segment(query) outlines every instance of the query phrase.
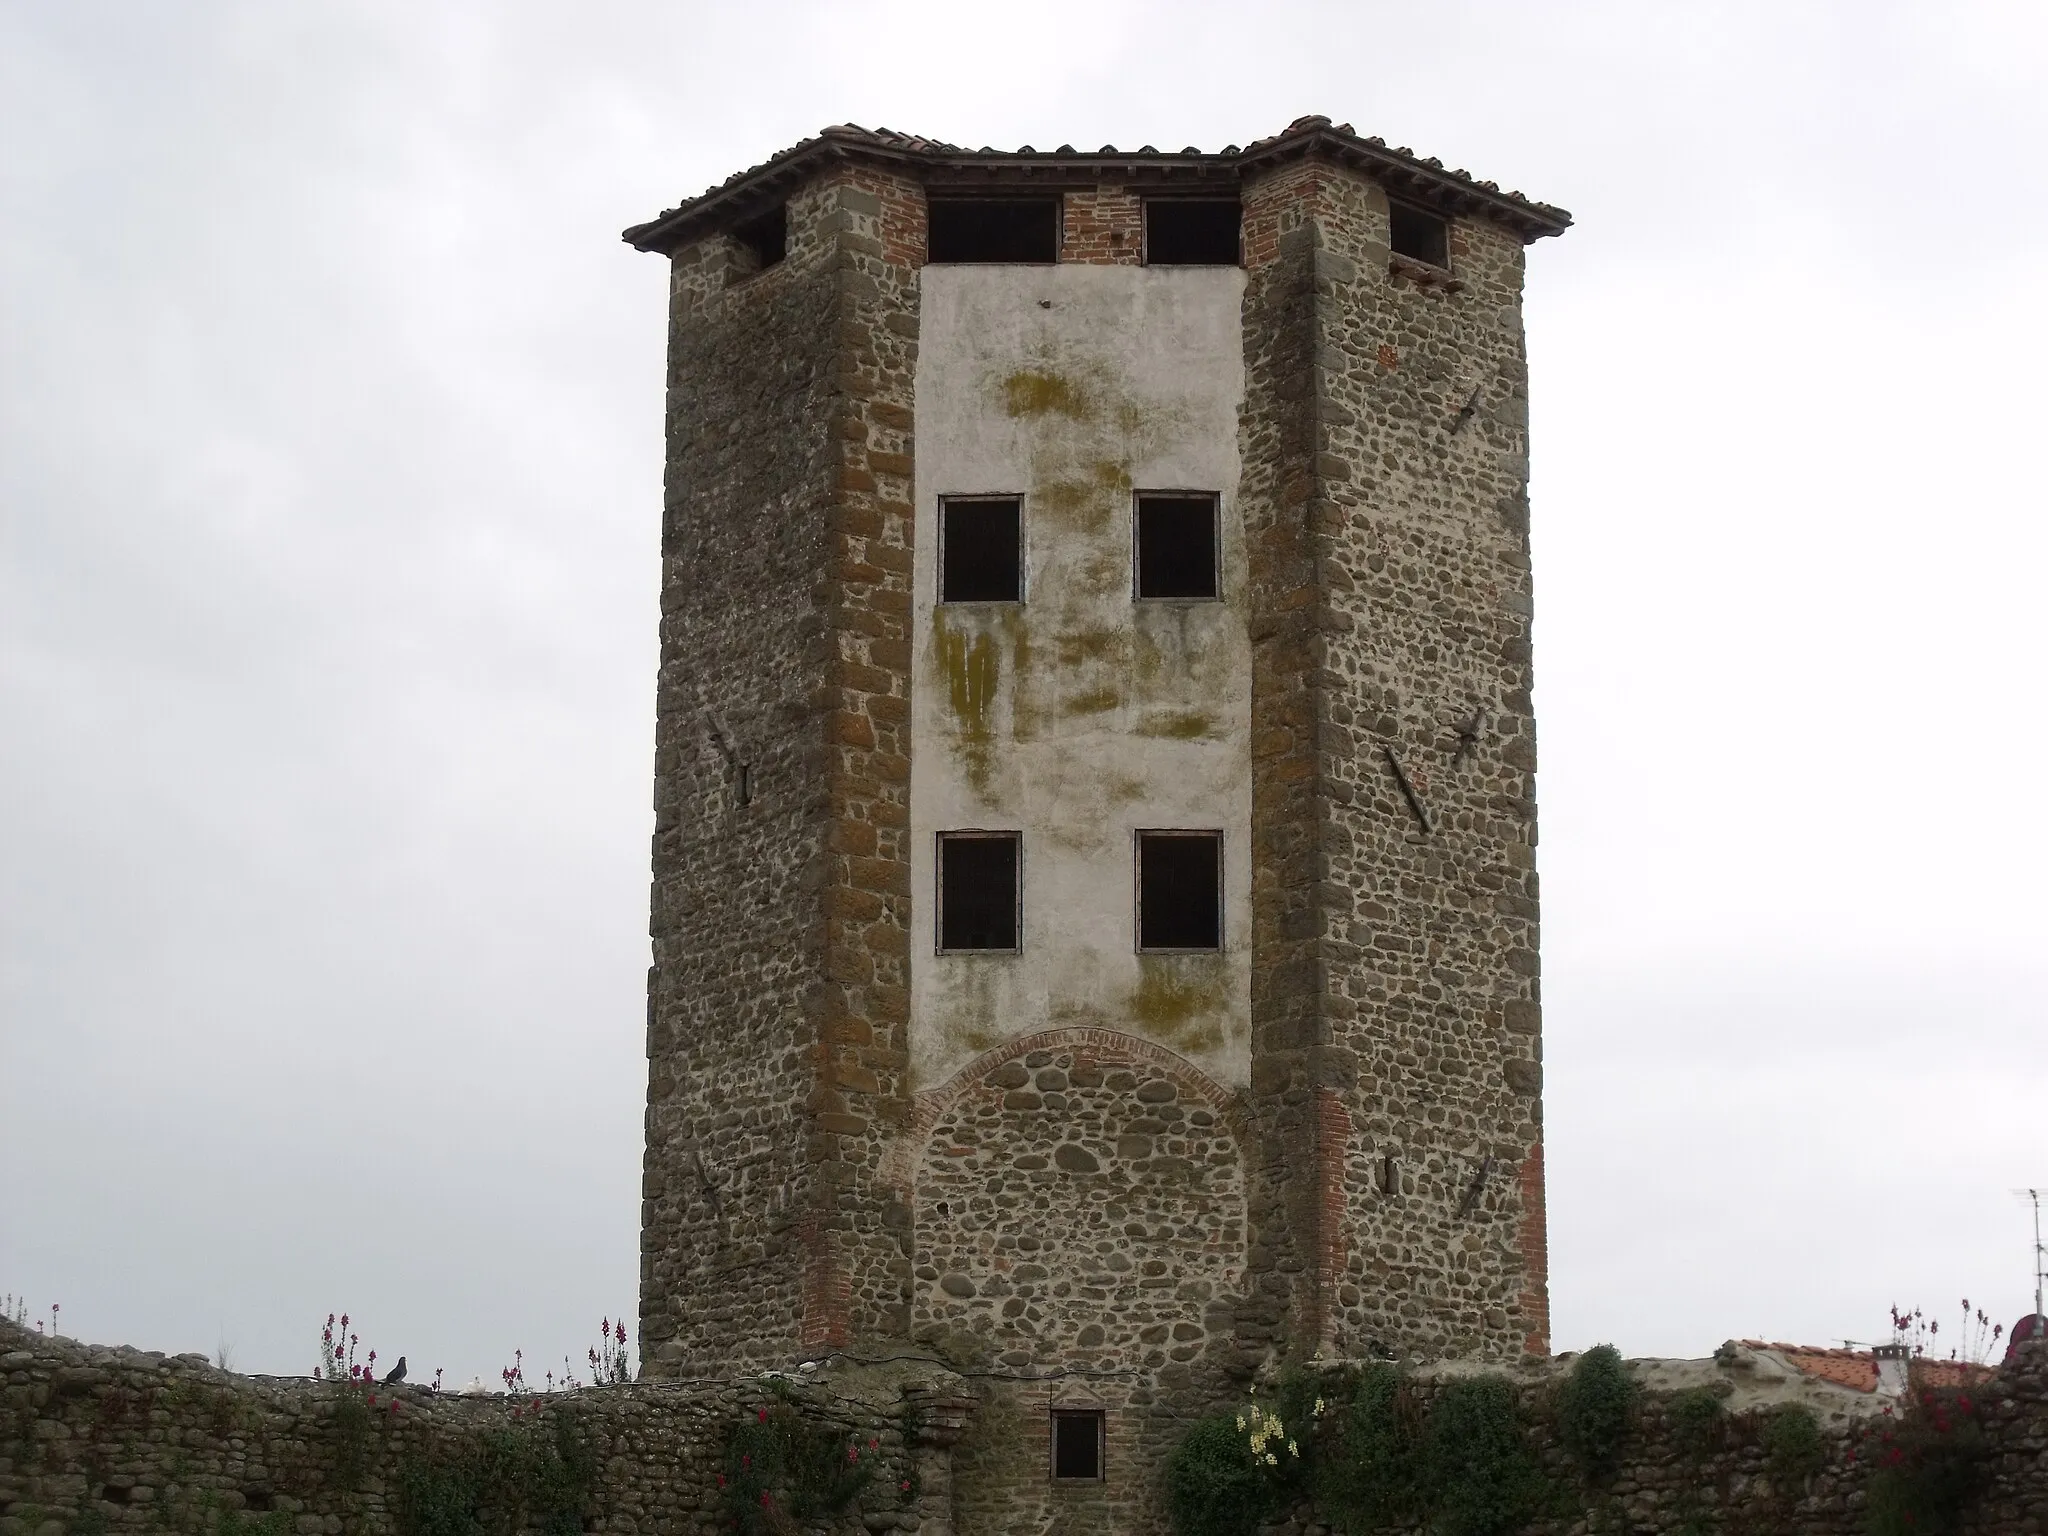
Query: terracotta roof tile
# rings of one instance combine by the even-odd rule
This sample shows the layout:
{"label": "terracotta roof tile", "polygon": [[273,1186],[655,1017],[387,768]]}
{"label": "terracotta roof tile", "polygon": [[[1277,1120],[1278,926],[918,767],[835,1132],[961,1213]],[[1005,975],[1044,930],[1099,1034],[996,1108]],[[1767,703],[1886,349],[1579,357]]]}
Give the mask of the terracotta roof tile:
{"label": "terracotta roof tile", "polygon": [[1170,153],[1146,144],[1131,152],[1108,145],[1086,153],[1066,144],[1047,152],[1026,144],[1014,150],[970,149],[885,128],[871,129],[852,123],[834,125],[643,223],[627,229],[622,237],[638,249],[668,252],[705,231],[745,216],[756,204],[779,196],[830,159],[863,158],[907,162],[938,171],[996,164],[1019,176],[1124,171],[1188,174],[1221,185],[1234,184],[1245,169],[1300,156],[1318,156],[1362,168],[1412,197],[1500,223],[1529,240],[1560,233],[1572,223],[1568,212],[1443,166],[1442,161],[1356,133],[1350,124],[1333,124],[1327,117],[1306,115],[1278,135],[1208,153],[1192,146]]}
{"label": "terracotta roof tile", "polygon": [[[1802,1374],[1863,1392],[1875,1392],[1880,1380],[1875,1357],[1870,1351],[1847,1348],[1829,1348],[1742,1339],[1743,1347],[1773,1351]],[[1994,1374],[1994,1366],[1917,1358],[1910,1361],[1909,1379],[1915,1387],[1946,1388],[1978,1385]]]}

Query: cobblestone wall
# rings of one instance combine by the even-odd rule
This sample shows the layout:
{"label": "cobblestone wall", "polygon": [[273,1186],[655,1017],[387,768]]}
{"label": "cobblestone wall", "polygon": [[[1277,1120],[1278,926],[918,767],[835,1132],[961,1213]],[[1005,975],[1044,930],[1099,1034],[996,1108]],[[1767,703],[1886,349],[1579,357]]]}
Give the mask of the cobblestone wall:
{"label": "cobblestone wall", "polygon": [[715,234],[675,254],[670,373],[648,1031],[649,1080],[640,1322],[651,1375],[679,1375],[842,1346],[855,1336],[907,1331],[907,1219],[874,1185],[891,1126],[907,1113],[906,1052],[910,372],[915,350],[914,268],[922,253],[922,210],[894,177],[852,169],[809,185],[787,203],[788,255],[761,269],[732,238]]}
{"label": "cobblestone wall", "polygon": [[[13,1536],[129,1531],[294,1536],[397,1536],[422,1528],[402,1495],[407,1466],[436,1463],[496,1435],[535,1437],[538,1449],[563,1444],[588,1463],[575,1481],[568,1529],[639,1536],[728,1531],[719,1488],[728,1432],[780,1398],[763,1378],[638,1384],[524,1398],[436,1395],[416,1385],[364,1390],[302,1378],[239,1376],[213,1369],[199,1355],[167,1356],[54,1341],[0,1323],[0,1382],[5,1384],[5,1417],[0,1419],[0,1534]],[[782,1392],[812,1426],[844,1433],[856,1448],[873,1443],[882,1469],[852,1507],[811,1527],[849,1536],[892,1530],[950,1536],[950,1447],[971,1407],[955,1377],[926,1361],[880,1366],[831,1365],[784,1383]]]}
{"label": "cobblestone wall", "polygon": [[[1868,1536],[1876,1528],[1869,1490],[1876,1460],[1872,1431],[1896,1419],[1897,1402],[1780,1374],[1759,1381],[1756,1360],[1739,1350],[1708,1361],[1639,1361],[1630,1366],[1643,1391],[1612,1477],[1590,1481],[1560,1440],[1556,1391],[1570,1364],[1562,1359],[1513,1371],[1530,1443],[1558,1513],[1520,1527],[1525,1536],[1597,1536],[1614,1531],[1640,1536],[1700,1536],[1704,1533],[1794,1533],[1798,1536]],[[2039,1536],[2048,1531],[2048,1348],[2036,1347],[1981,1385],[1973,1395],[1985,1436],[1984,1486],[1968,1503],[1950,1536]],[[1771,1414],[1794,1404],[1813,1415],[1821,1433],[1810,1472],[1774,1472],[1765,1429]],[[1265,1527],[1260,1536],[1332,1536],[1313,1505],[1304,1504],[1289,1518]],[[1673,1412],[1684,1394],[1705,1390],[1723,1404],[1723,1414],[1704,1430]],[[1450,1366],[1418,1371],[1412,1387],[1424,1405],[1468,1367]],[[1420,1525],[1398,1524],[1384,1528],[1401,1536],[1420,1536]]]}
{"label": "cobblestone wall", "polygon": [[[499,1434],[570,1448],[579,1463],[567,1527],[616,1536],[679,1536],[728,1530],[719,1485],[729,1431],[778,1401],[878,1458],[884,1469],[851,1507],[805,1528],[845,1536],[898,1530],[932,1536],[1060,1529],[1148,1536],[1167,1531],[1159,1469],[1195,1413],[1231,1399],[1195,1366],[1173,1362],[1150,1374],[1113,1365],[1030,1381],[994,1362],[956,1372],[931,1359],[899,1358],[863,1365],[840,1359],[792,1377],[646,1383],[527,1398],[438,1396],[416,1386],[363,1390],[299,1378],[243,1377],[213,1369],[203,1358],[80,1345],[0,1326],[0,1536],[88,1536],[124,1530],[211,1536],[412,1536],[425,1527],[403,1497],[408,1465],[438,1464]],[[1632,1363],[1645,1391],[1614,1477],[1589,1489],[1557,1439],[1555,1392],[1569,1361],[1511,1366],[1534,1447],[1568,1511],[1526,1527],[1531,1536],[1589,1536],[1605,1530],[1676,1536],[1707,1530],[1862,1536],[1868,1531],[1869,1426],[1880,1421],[1884,1400],[1778,1371],[1736,1350],[1715,1361]],[[1987,1442],[1987,1483],[1960,1526],[1960,1536],[2041,1536],[2048,1531],[2048,1347],[2034,1346],[1973,1392]],[[1104,1480],[1064,1485],[1049,1479],[1051,1408],[1109,1410]],[[1762,1427],[1771,1411],[1795,1402],[1812,1412],[1822,1432],[1816,1471],[1774,1484]],[[1727,1411],[1707,1434],[1680,1431],[1671,1409],[1680,1392],[1713,1391]],[[1459,1363],[1418,1369],[1415,1389],[1424,1401],[1473,1365]],[[1329,1536],[1307,1505],[1268,1536]]]}
{"label": "cobblestone wall", "polygon": [[1270,1175],[1253,1208],[1263,1295],[1285,1302],[1295,1338],[1338,1352],[1507,1356],[1548,1347],[1541,1203],[1540,1070],[1526,486],[1526,383],[1520,321],[1521,242],[1471,220],[1453,224],[1450,277],[1391,255],[1385,193],[1370,179],[1311,161],[1265,176],[1246,191],[1246,513],[1256,592],[1254,702],[1255,1099]]}

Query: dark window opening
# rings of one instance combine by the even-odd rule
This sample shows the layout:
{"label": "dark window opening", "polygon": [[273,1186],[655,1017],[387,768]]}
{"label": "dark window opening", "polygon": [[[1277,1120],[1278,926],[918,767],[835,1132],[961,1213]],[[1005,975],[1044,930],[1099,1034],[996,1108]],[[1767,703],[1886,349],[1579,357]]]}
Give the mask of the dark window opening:
{"label": "dark window opening", "polygon": [[1241,262],[1240,242],[1241,204],[1236,200],[1157,199],[1144,202],[1146,264],[1237,265]]}
{"label": "dark window opening", "polygon": [[1018,902],[1019,836],[1014,833],[941,833],[938,842],[938,918],[940,951],[1014,951],[1018,950]]}
{"label": "dark window opening", "polygon": [[1142,950],[1217,950],[1221,948],[1221,837],[1220,833],[1151,831],[1137,835],[1138,893],[1138,947]]}
{"label": "dark window opening", "polygon": [[1218,498],[1213,495],[1139,493],[1136,502],[1136,589],[1139,599],[1212,599],[1218,597]]}
{"label": "dark window opening", "polygon": [[1448,224],[1444,218],[1432,212],[1400,202],[1391,202],[1390,207],[1390,240],[1394,254],[1445,269],[1449,266]]}
{"label": "dark window opening", "polygon": [[1060,200],[1057,196],[1022,199],[965,198],[934,198],[928,204],[928,235],[927,260],[932,263],[1012,263],[1051,264],[1058,260],[1060,224]]}
{"label": "dark window opening", "polygon": [[782,262],[787,253],[787,205],[783,204],[737,226],[732,233],[744,252],[742,265],[745,271],[758,271]]}
{"label": "dark window opening", "polygon": [[1057,1410],[1052,1410],[1053,1475],[1056,1480],[1080,1480],[1099,1481],[1103,1479],[1103,1443],[1105,1415],[1100,1411]]}
{"label": "dark window opening", "polygon": [[940,532],[940,601],[946,603],[979,602],[1017,602],[1022,600],[1022,505],[1019,497],[944,498]]}
{"label": "dark window opening", "polygon": [[737,802],[740,807],[746,807],[750,805],[752,797],[752,771],[749,765],[741,764],[736,768],[735,785]]}

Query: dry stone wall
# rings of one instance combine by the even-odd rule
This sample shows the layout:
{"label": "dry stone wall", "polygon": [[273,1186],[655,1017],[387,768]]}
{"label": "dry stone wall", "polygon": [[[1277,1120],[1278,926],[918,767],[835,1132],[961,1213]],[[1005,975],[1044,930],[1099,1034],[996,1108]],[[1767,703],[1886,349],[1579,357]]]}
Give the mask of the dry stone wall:
{"label": "dry stone wall", "polygon": [[[1804,1379],[1731,1347],[1711,1361],[1630,1361],[1640,1393],[1618,1463],[1609,1476],[1589,1478],[1561,1434],[1558,1390],[1571,1367],[1570,1357],[1510,1367],[1528,1444],[1540,1466],[1541,1502],[1555,1511],[1515,1527],[1520,1536],[1697,1536],[1720,1532],[1779,1536],[1867,1536],[1899,1527],[1882,1524],[1872,1499],[1872,1477],[1882,1459],[1882,1436],[1904,1413],[1903,1403]],[[2048,1531],[2048,1347],[2036,1346],[1969,1394],[1986,1440],[1982,1487],[1968,1502],[1947,1536],[2040,1536]],[[1810,1462],[1800,1469],[1773,1458],[1769,1427],[1773,1415],[1789,1408],[1811,1415],[1819,1433]],[[1413,1404],[1424,1413],[1451,1382],[1478,1374],[1469,1364],[1420,1368],[1409,1381]],[[1287,1517],[1262,1527],[1260,1536],[1334,1536],[1323,1511],[1305,1501]],[[1424,1536],[1426,1521],[1397,1522],[1379,1528],[1391,1536]],[[1710,1422],[1684,1412],[1703,1393],[1721,1408]]]}
{"label": "dry stone wall", "polygon": [[[479,1536],[564,1528],[617,1536],[706,1536],[732,1528],[720,1488],[731,1430],[786,1401],[812,1427],[876,1457],[881,1471],[850,1506],[800,1527],[845,1536],[896,1530],[928,1536],[1060,1529],[1166,1536],[1162,1467],[1197,1409],[1244,1401],[1193,1365],[1173,1362],[1153,1373],[1113,1367],[1030,1376],[992,1364],[955,1371],[927,1357],[859,1364],[842,1359],[788,1377],[648,1383],[522,1398],[441,1396],[416,1386],[365,1390],[298,1378],[233,1376],[200,1358],[89,1346],[0,1323],[0,1536],[98,1536],[123,1531],[219,1536],[414,1536],[452,1528],[407,1499],[409,1469],[445,1465],[483,1443],[566,1449],[573,1466],[560,1508],[486,1521]],[[1508,1367],[1558,1512],[1523,1527],[1529,1536],[1690,1535],[1710,1531],[1869,1536],[1872,1426],[1884,1423],[1882,1399],[1773,1371],[1738,1349],[1715,1361],[1631,1363],[1643,1391],[1614,1476],[1588,1485],[1558,1435],[1557,1390],[1570,1361]],[[1955,1536],[2044,1536],[2048,1531],[2048,1347],[2034,1345],[1972,1392],[1986,1439],[1985,1482]],[[1065,1485],[1049,1479],[1052,1408],[1107,1409],[1106,1478]],[[1786,1404],[1811,1411],[1822,1433],[1814,1465],[1794,1479],[1774,1471],[1763,1426]],[[1423,1406],[1474,1365],[1419,1368],[1413,1388]],[[1331,1536],[1312,1505],[1303,1505],[1266,1536]],[[1674,1408],[1705,1391],[1725,1410],[1704,1433]]]}
{"label": "dry stone wall", "polygon": [[526,1524],[492,1525],[479,1536],[504,1536],[523,1528],[660,1536],[730,1531],[720,1484],[730,1430],[787,1400],[808,1425],[878,1458],[878,1472],[853,1505],[808,1527],[847,1536],[889,1531],[950,1536],[950,1448],[973,1406],[951,1374],[927,1361],[863,1367],[837,1363],[777,1384],[761,1378],[626,1385],[531,1397],[437,1395],[416,1385],[365,1390],[302,1378],[238,1376],[211,1368],[200,1355],[165,1356],[49,1339],[0,1323],[0,1379],[6,1398],[0,1425],[0,1532],[7,1536],[77,1536],[124,1531],[188,1533],[192,1536],[406,1536],[465,1528],[445,1523],[454,1511],[422,1512],[407,1502],[408,1468],[441,1465],[488,1441],[569,1452],[568,1498],[551,1522],[535,1509]]}

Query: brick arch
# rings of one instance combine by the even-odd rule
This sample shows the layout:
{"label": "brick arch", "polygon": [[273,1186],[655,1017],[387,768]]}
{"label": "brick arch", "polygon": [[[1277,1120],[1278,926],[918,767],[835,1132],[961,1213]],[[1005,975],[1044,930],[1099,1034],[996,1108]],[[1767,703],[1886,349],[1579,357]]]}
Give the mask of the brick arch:
{"label": "brick arch", "polygon": [[1182,1056],[1145,1039],[1118,1031],[1093,1027],[1063,1027],[1022,1036],[980,1054],[941,1083],[914,1096],[912,1115],[885,1157],[883,1176],[907,1201],[914,1191],[915,1171],[934,1127],[958,1102],[977,1087],[989,1072],[1038,1051],[1091,1051],[1143,1061],[1160,1068],[1182,1090],[1216,1113],[1234,1139],[1242,1140],[1244,1127],[1243,1100]]}

